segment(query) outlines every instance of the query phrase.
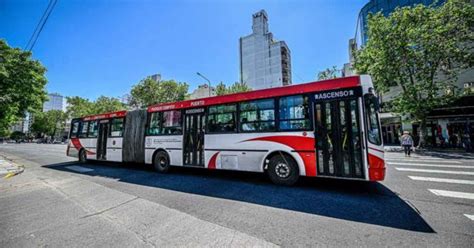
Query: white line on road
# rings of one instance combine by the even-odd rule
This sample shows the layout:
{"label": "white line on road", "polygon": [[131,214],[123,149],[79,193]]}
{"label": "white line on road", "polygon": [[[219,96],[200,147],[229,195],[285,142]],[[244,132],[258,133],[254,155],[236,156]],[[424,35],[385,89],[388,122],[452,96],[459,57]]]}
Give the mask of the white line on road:
{"label": "white line on road", "polygon": [[64,168],[78,172],[83,173],[94,171],[93,169],[87,168],[80,166],[67,166]]}
{"label": "white line on road", "polygon": [[474,221],[474,215],[464,214],[466,217]]}
{"label": "white line on road", "polygon": [[407,159],[416,160],[443,160],[443,158],[426,157],[415,157],[411,156],[413,157],[397,156],[386,156],[386,159],[401,159],[405,160],[405,159],[409,160]]}
{"label": "white line on road", "polygon": [[463,162],[459,161],[447,160],[443,161],[435,160],[417,159],[397,159],[387,158],[384,160],[389,161],[391,161],[406,162],[406,161],[411,162],[425,162],[438,163],[442,162],[443,163],[449,163],[460,164]]}
{"label": "white line on road", "polygon": [[450,183],[463,184],[467,184],[474,185],[474,181],[472,180],[451,179],[445,178],[440,178],[426,177],[412,176],[408,176],[410,179],[415,180],[422,181],[439,182]]}
{"label": "white line on road", "polygon": [[459,192],[453,191],[440,190],[432,189],[427,189],[431,192],[436,195],[440,196],[456,198],[469,199],[470,199],[474,200],[474,193]]}
{"label": "white line on road", "polygon": [[411,163],[403,163],[393,162],[389,162],[388,165],[399,165],[412,166],[416,166],[433,167],[450,168],[461,168],[474,169],[474,166],[458,165],[447,165],[433,164],[429,164]]}
{"label": "white line on road", "polygon": [[396,167],[395,169],[401,171],[408,171],[417,172],[436,173],[447,174],[466,175],[474,175],[474,172],[462,171],[453,171],[439,170],[421,169],[404,168],[400,168]]}

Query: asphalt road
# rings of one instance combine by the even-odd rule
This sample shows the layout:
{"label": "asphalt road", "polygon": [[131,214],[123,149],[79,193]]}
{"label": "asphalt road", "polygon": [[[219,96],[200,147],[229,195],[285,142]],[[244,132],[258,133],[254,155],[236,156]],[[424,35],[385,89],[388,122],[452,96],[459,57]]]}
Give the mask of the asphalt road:
{"label": "asphalt road", "polygon": [[10,179],[0,179],[0,247],[75,246],[127,247],[132,246],[277,246],[292,247],[315,246],[373,246],[472,247],[474,243],[474,157],[465,154],[445,153],[425,153],[406,158],[400,153],[386,153],[388,168],[386,180],[381,183],[373,183],[307,178],[294,187],[275,186],[262,174],[180,168],[175,168],[168,174],[157,174],[145,165],[102,163],[77,164],[73,158],[65,157],[65,145],[11,144],[0,144],[0,154],[26,166],[25,172]]}

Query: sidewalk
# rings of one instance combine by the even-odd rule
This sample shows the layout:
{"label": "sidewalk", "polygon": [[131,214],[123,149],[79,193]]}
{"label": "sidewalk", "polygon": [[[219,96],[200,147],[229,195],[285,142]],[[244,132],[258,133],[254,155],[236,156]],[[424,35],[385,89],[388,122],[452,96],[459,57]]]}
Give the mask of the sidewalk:
{"label": "sidewalk", "polygon": [[9,178],[17,175],[23,172],[24,171],[24,167],[20,165],[18,165],[9,160],[3,156],[0,155],[0,178]]}

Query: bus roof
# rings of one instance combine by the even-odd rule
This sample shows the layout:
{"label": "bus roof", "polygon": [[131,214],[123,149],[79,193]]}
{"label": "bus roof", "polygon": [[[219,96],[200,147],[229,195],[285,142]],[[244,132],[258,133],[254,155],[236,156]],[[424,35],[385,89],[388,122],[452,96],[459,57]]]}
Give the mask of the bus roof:
{"label": "bus roof", "polygon": [[84,121],[97,120],[102,119],[106,119],[118,117],[125,117],[127,112],[126,110],[124,110],[120,111],[112,112],[101,114],[87,116],[82,118]]}
{"label": "bus roof", "polygon": [[229,103],[251,100],[261,99],[289,95],[302,94],[310,92],[332,90],[361,86],[359,76],[352,76],[350,77],[346,77],[313,82],[279,87],[232,94],[227,95],[210,97],[177,102],[157,104],[148,107],[147,111],[152,112],[186,108],[190,108]]}

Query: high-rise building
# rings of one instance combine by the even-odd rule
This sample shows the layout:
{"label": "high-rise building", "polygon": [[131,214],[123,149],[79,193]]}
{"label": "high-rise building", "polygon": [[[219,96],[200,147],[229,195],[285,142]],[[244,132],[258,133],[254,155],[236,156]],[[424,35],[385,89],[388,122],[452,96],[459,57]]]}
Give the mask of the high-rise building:
{"label": "high-rise building", "polygon": [[66,99],[61,95],[57,93],[51,93],[53,94],[48,94],[48,101],[46,101],[43,105],[43,112],[46,112],[52,110],[59,110],[66,111]]}
{"label": "high-rise building", "polygon": [[254,90],[289,85],[292,83],[291,74],[291,59],[290,50],[284,41],[277,41],[273,38],[273,34],[268,30],[268,14],[263,10],[253,14],[252,34],[240,38],[239,42],[240,58],[240,80]]}
{"label": "high-rise building", "polygon": [[412,6],[419,4],[430,5],[434,4],[438,6],[442,5],[446,0],[371,0],[366,4],[364,5],[359,14],[359,18],[360,22],[358,23],[361,32],[360,40],[361,38],[361,44],[365,45],[368,39],[367,34],[367,28],[368,18],[369,14],[374,14],[380,12],[384,15],[387,16],[393,12],[397,8]]}
{"label": "high-rise building", "polygon": [[161,81],[161,74],[154,74],[148,77],[152,78],[151,79],[157,82]]}

